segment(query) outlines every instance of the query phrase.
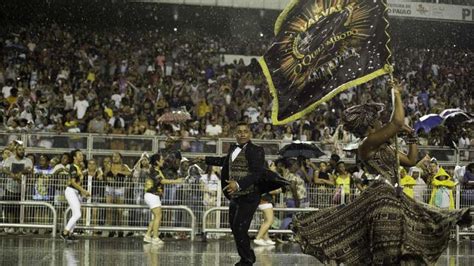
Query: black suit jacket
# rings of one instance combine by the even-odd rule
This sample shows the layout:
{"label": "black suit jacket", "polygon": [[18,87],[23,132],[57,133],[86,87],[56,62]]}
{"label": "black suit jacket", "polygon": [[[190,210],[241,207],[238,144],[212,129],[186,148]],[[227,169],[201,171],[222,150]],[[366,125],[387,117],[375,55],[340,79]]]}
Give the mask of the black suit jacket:
{"label": "black suit jacket", "polygon": [[[253,184],[257,184],[260,179],[261,179],[264,172],[265,157],[264,150],[262,147],[256,145],[249,141],[246,146],[245,151],[245,156],[248,162],[249,170],[249,175],[242,180],[238,182],[240,189],[243,190],[249,187]],[[229,180],[229,161],[231,160],[231,156],[237,145],[235,144],[231,146],[227,155],[223,157],[206,157],[205,159],[207,165],[222,166],[221,175],[221,187],[224,188],[228,183],[225,181]],[[225,196],[229,199],[229,195],[224,191]],[[259,195],[258,191],[255,192]]]}

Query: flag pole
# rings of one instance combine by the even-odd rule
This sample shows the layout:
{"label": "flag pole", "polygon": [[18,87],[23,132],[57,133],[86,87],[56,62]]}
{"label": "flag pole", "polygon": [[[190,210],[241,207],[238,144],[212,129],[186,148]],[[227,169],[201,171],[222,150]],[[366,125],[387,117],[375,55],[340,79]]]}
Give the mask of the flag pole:
{"label": "flag pole", "polygon": [[[399,153],[398,136],[398,132],[394,137],[395,148],[396,158],[396,167],[395,172],[397,176],[396,181],[397,179],[397,184],[395,184],[395,188],[396,186],[400,186],[401,181],[400,176],[400,162]],[[392,88],[392,108],[395,108],[395,99],[394,88]],[[394,84],[394,81],[393,72],[390,72],[390,80],[391,84]]]}
{"label": "flag pole", "polygon": [[[386,1],[382,1],[383,5],[385,6],[384,19],[386,22],[385,32],[388,37],[388,40],[386,44],[386,48],[388,49],[389,53],[388,57],[386,59],[386,66],[389,70],[389,76],[391,84],[394,84],[394,79],[393,75],[394,67],[391,63],[390,59],[392,56],[391,50],[389,46],[387,45],[390,43],[391,39],[389,34],[388,33],[388,29],[390,25],[389,21],[387,19],[388,9],[388,5]],[[397,163],[396,167],[395,172],[397,176],[396,181],[397,179],[397,184],[394,186],[400,186],[401,179],[400,176],[400,165],[399,152],[398,137],[398,133],[394,136],[395,140],[395,144],[396,162]],[[395,98],[393,87],[392,90],[392,108],[395,108]]]}

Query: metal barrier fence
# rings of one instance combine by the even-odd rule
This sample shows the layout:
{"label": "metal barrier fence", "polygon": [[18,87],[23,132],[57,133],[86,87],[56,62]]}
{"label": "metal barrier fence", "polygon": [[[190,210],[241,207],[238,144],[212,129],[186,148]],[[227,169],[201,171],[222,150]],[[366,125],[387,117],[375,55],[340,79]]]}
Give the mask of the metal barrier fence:
{"label": "metal barrier fence", "polygon": [[0,206],[6,206],[6,208],[12,208],[14,212],[14,205],[20,205],[21,207],[28,206],[39,206],[45,208],[34,208],[35,212],[43,213],[47,209],[51,210],[52,216],[46,217],[37,216],[30,220],[31,219],[26,219],[26,222],[15,222],[15,220],[11,220],[4,223],[0,223],[0,227],[5,227],[9,228],[13,227],[18,228],[23,228],[50,229],[53,237],[57,236],[56,235],[57,221],[57,212],[51,204],[43,202],[25,201],[18,202],[12,201],[0,201]]}
{"label": "metal barrier fence", "polygon": [[[150,219],[150,211],[145,209],[143,197],[144,191],[143,180],[126,177],[119,181],[99,180],[89,175],[84,182],[84,186],[92,195],[83,206],[83,215],[77,227],[89,230],[118,231],[132,231],[143,230]],[[177,185],[166,185],[162,202],[164,210],[162,220],[163,231],[175,231],[185,234],[190,232],[190,225],[195,228],[191,237],[205,229],[218,229],[229,228],[228,213],[215,211],[211,214],[207,213],[217,207],[224,207],[230,204],[221,192],[219,180],[210,180],[203,176],[196,179],[188,178],[185,183]],[[31,205],[23,204],[13,212],[0,204],[0,219],[9,221],[14,218],[14,224],[35,224],[40,228],[53,222],[43,206],[52,206],[57,214],[57,224],[64,224],[68,205],[64,196],[68,175],[37,175],[23,176],[21,183],[13,187],[14,181],[6,175],[0,175],[0,199],[5,201],[22,202],[35,202]],[[303,202],[302,206],[315,209],[321,209],[330,207],[353,200],[361,192],[353,187],[347,195],[342,193],[339,198],[335,197],[337,188],[333,186],[326,186],[308,185],[306,189],[306,198]],[[474,188],[457,186],[452,192],[457,208],[474,206]],[[275,208],[282,208],[275,216],[281,221],[287,218],[283,208],[292,208],[284,194],[279,194],[274,198]],[[433,193],[429,186],[414,186],[415,199],[428,204]],[[262,220],[261,215],[258,211],[251,226],[252,231],[258,229]],[[457,231],[457,237],[474,234],[470,228]],[[179,206],[185,206],[189,209],[183,212]],[[9,192],[15,187],[16,195]]]}
{"label": "metal barrier fence", "polygon": [[[79,148],[85,152],[87,159],[109,156],[115,151],[120,151],[124,157],[126,163],[131,164],[138,159],[143,152],[154,153],[165,147],[166,136],[119,135],[79,134],[63,133],[59,135],[50,133],[40,133],[28,134],[5,132],[0,132],[0,150],[13,140],[22,140],[25,144],[27,153],[34,154],[41,154],[60,155],[65,152],[69,152],[73,149]],[[175,142],[174,147],[181,150],[184,156],[191,157],[200,156],[205,154],[210,155],[221,155],[226,154],[231,144],[236,142],[234,138],[223,138],[215,139],[202,137],[204,138],[182,138]],[[436,157],[441,164],[452,166],[457,165],[461,162],[470,162],[474,161],[474,148],[454,150],[448,147],[430,146],[419,146],[419,150],[421,154],[427,153],[434,157]],[[350,151],[342,151],[347,143],[329,144],[318,142],[312,142],[323,150],[326,155],[314,161],[327,160],[331,153],[338,153],[345,162],[355,163],[355,154]],[[267,159],[273,159],[277,158],[279,149],[292,142],[281,140],[267,140],[253,139],[252,141],[264,148]],[[407,147],[401,147],[402,150]]]}
{"label": "metal barrier fence", "polygon": [[[137,210],[141,212],[144,219],[137,220],[133,220],[133,224],[129,223],[128,225],[100,225],[93,222],[91,224],[91,219],[85,219],[79,222],[76,226],[77,229],[93,230],[122,231],[143,231],[147,230],[147,227],[150,220],[150,212],[148,206],[144,205],[109,204],[84,204],[80,207],[90,210],[90,209],[99,211],[102,209],[118,209]],[[194,240],[196,219],[191,209],[185,206],[162,206],[163,212],[163,217],[170,214],[165,210],[178,210],[185,211],[189,216],[182,215],[186,221],[189,221],[190,226],[186,227],[178,226],[174,227],[160,226],[160,231],[165,232],[189,232],[191,240]],[[69,206],[64,213],[64,226],[67,224],[68,216],[71,210]],[[127,218],[126,214],[123,218]],[[147,212],[142,212],[143,209]]]}
{"label": "metal barrier fence", "polygon": [[[229,227],[229,223],[227,221],[226,226],[215,228],[208,227],[209,223],[206,219],[214,212],[229,211],[229,207],[214,207],[204,212],[202,220],[202,233],[206,234],[207,233],[229,233],[232,231]],[[296,212],[305,212],[316,211],[319,209],[313,208],[272,208],[276,212],[284,212],[282,213],[289,212],[291,213]],[[257,217],[255,217],[253,222],[251,225],[251,229],[249,229],[249,232],[258,232],[259,223],[262,219],[259,217],[260,213],[257,213]],[[269,232],[270,233],[292,234],[294,231],[287,229],[270,229]],[[226,216],[228,217],[228,212]]]}

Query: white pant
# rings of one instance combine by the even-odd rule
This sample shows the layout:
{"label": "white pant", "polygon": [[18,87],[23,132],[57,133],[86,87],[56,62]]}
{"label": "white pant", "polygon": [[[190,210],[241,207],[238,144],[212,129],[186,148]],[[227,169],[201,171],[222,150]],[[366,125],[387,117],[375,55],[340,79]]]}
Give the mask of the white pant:
{"label": "white pant", "polygon": [[70,187],[67,187],[65,191],[65,197],[71,209],[72,213],[72,215],[69,220],[65,228],[67,231],[72,233],[77,222],[81,217],[81,201],[82,199],[79,193],[79,191]]}

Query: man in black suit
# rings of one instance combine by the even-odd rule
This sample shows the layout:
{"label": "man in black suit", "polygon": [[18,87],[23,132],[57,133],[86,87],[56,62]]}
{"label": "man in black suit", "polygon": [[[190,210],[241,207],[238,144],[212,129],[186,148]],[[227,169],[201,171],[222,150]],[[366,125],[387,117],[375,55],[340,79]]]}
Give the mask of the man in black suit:
{"label": "man in black suit", "polygon": [[248,231],[254,214],[258,206],[260,199],[260,192],[257,185],[257,181],[261,178],[264,172],[265,156],[263,148],[254,144],[250,141],[251,131],[247,123],[239,123],[237,126],[236,136],[237,144],[232,145],[227,156],[221,157],[206,157],[205,162],[209,165],[222,166],[221,177],[221,182],[223,191],[226,197],[230,200],[229,213],[230,226],[236,243],[238,252],[241,258],[237,265],[251,265],[255,262],[256,258],[254,253],[250,246],[250,240],[248,235]]}

